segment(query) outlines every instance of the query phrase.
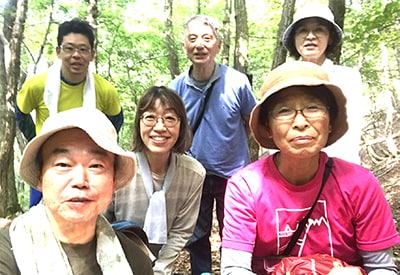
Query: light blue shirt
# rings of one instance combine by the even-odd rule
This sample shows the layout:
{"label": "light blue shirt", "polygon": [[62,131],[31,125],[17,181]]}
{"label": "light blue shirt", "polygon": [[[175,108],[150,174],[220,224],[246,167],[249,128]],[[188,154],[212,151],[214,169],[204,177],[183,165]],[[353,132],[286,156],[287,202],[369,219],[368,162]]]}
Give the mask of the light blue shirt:
{"label": "light blue shirt", "polygon": [[189,153],[201,163],[206,169],[208,175],[213,175],[228,178],[239,169],[250,162],[246,130],[244,123],[243,117],[248,117],[256,103],[249,81],[246,75],[238,71],[221,64],[217,64],[214,73],[209,82],[206,86],[202,88],[196,87],[189,75],[190,69],[179,76],[171,82],[170,87],[175,90],[180,95],[184,102],[191,128],[193,128],[197,117],[201,114],[201,108],[204,104],[206,92],[213,82],[211,94],[206,105],[203,118],[195,134]]}

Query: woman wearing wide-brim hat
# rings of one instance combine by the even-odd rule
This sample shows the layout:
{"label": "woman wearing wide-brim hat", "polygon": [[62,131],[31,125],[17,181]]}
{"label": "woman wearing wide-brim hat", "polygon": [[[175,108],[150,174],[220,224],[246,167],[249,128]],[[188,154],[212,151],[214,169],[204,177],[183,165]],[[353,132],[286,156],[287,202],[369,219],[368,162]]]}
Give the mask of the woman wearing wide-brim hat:
{"label": "woman wearing wide-brim hat", "polygon": [[[268,75],[261,90],[261,99],[252,112],[250,118],[250,127],[254,137],[260,146],[270,149],[279,149],[276,153],[259,159],[243,168],[229,179],[225,195],[225,213],[221,255],[221,274],[267,274],[277,261],[276,256],[284,254],[292,256],[313,256],[320,254],[334,257],[350,265],[342,274],[361,274],[360,266],[368,272],[374,270],[380,274],[397,274],[398,270],[394,261],[392,247],[400,242],[389,204],[387,203],[382,187],[370,171],[359,165],[345,161],[339,158],[330,158],[322,149],[327,146],[338,142],[347,131],[346,110],[346,100],[340,88],[329,80],[327,73],[319,66],[311,62],[293,61],[279,66]],[[292,248],[286,251],[293,236],[301,221],[311,211],[310,216],[306,218],[298,239],[294,239]],[[328,274],[309,271],[300,274]],[[310,210],[314,202],[316,207]]]}
{"label": "woman wearing wide-brim hat", "polygon": [[328,58],[341,43],[343,36],[343,31],[334,20],[334,15],[328,6],[314,3],[303,6],[295,13],[293,21],[284,32],[283,37],[283,43],[290,55],[296,59],[312,62],[322,66],[328,73],[330,80],[341,88],[347,99],[347,110],[349,129],[345,135],[333,146],[329,146],[325,150],[329,155],[339,157],[351,162],[361,164],[360,153],[359,155],[362,132],[366,110],[366,101],[363,96],[363,89],[360,72],[357,69],[345,66],[336,65]]}

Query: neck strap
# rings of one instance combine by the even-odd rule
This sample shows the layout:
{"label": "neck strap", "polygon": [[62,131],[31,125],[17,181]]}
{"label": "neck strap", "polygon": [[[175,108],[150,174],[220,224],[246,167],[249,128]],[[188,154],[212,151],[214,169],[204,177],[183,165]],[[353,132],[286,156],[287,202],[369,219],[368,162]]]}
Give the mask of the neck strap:
{"label": "neck strap", "polygon": [[301,220],[288,245],[285,250],[281,255],[284,256],[289,256],[292,250],[305,227],[310,217],[313,210],[316,205],[324,187],[328,177],[332,168],[333,160],[332,158],[329,158],[325,166],[325,168],[321,186],[316,198],[313,204],[305,217]]}

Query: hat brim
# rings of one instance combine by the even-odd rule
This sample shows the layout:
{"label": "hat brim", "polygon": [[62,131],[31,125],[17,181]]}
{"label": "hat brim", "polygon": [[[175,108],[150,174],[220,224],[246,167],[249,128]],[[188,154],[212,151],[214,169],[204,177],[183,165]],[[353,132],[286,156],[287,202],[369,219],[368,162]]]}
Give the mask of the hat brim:
{"label": "hat brim", "polygon": [[[78,128],[82,130],[101,148],[112,153],[116,156],[115,171],[116,190],[117,189],[124,187],[131,181],[135,174],[136,170],[136,163],[133,154],[124,150],[117,144],[116,137],[114,141],[110,134],[105,132],[111,128],[109,127],[114,127],[108,119],[102,114],[105,119],[103,122],[101,117],[95,117],[101,120],[93,122],[93,121],[89,119],[76,118],[75,122],[73,118],[68,119],[71,123],[63,123],[63,114],[58,117],[61,120],[58,127],[56,126],[50,130],[46,131],[32,139],[27,145],[24,151],[20,164],[20,177],[36,190],[39,183],[40,173],[41,173],[37,157],[42,146],[52,135],[63,130]],[[112,126],[104,125],[104,123],[110,123]],[[45,130],[45,124],[41,131]],[[97,112],[94,110],[89,110],[92,112]],[[79,114],[83,115],[86,113],[81,113]]]}
{"label": "hat brim", "polygon": [[329,21],[324,18],[317,15],[312,15],[314,16],[304,17],[291,23],[287,29],[285,31],[283,35],[283,44],[284,46],[292,56],[300,56],[295,46],[294,37],[294,33],[297,26],[299,24],[303,21],[310,18],[316,18],[322,20],[327,23],[331,25],[334,32],[336,36],[331,46],[335,47],[341,43],[343,35],[342,29],[334,22]]}
{"label": "hat brim", "polygon": [[263,95],[260,101],[253,109],[250,116],[250,128],[257,143],[261,146],[268,149],[278,149],[272,138],[269,135],[270,132],[267,124],[262,123],[260,120],[260,109],[262,104],[272,95],[286,88],[293,86],[317,86],[324,85],[331,91],[337,103],[338,111],[336,119],[330,122],[332,130],[329,135],[325,147],[332,144],[345,134],[348,129],[346,106],[346,98],[339,87],[326,80],[322,80],[315,77],[312,73],[308,75],[298,73],[295,68],[300,64],[299,70],[304,69],[310,70],[309,66],[318,66],[313,69],[318,69],[317,73],[323,69],[319,66],[310,62],[300,61],[293,61],[280,66],[288,67],[293,63],[294,69],[280,73],[276,71],[276,76],[272,83],[270,83],[271,88],[260,91]]}

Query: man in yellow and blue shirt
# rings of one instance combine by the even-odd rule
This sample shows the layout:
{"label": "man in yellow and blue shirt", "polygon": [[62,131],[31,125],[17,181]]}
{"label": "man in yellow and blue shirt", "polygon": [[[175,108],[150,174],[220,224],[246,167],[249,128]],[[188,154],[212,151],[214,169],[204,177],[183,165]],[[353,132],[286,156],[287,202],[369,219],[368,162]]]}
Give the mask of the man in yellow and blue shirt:
{"label": "man in yellow and blue shirt", "polygon": [[[90,71],[89,66],[95,55],[94,44],[95,39],[93,30],[88,22],[77,19],[65,22],[60,25],[58,31],[56,52],[58,59],[49,69],[46,73],[29,78],[23,85],[20,91],[17,95],[16,110],[16,119],[17,125],[27,139],[30,140],[39,133],[44,122],[49,116],[55,113],[78,107],[84,106],[96,108],[103,112],[110,120],[118,132],[122,125],[124,118],[117,91],[112,84],[100,76]],[[31,189],[30,202],[30,206],[36,205],[41,200],[41,193],[35,189]],[[35,123],[30,113],[35,110]]]}

